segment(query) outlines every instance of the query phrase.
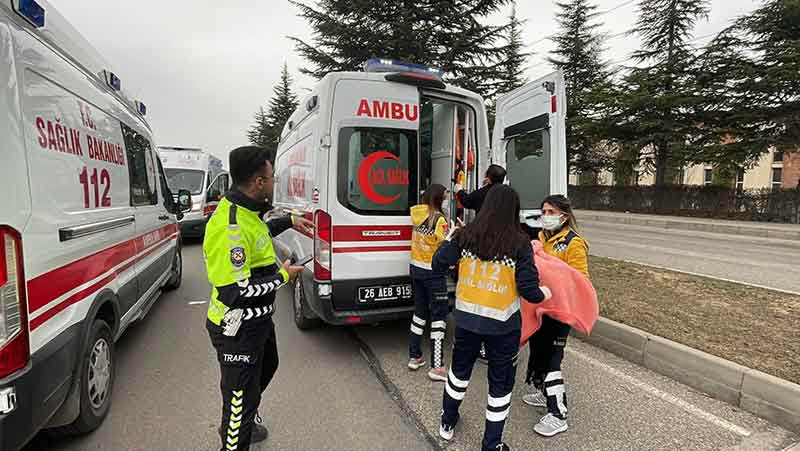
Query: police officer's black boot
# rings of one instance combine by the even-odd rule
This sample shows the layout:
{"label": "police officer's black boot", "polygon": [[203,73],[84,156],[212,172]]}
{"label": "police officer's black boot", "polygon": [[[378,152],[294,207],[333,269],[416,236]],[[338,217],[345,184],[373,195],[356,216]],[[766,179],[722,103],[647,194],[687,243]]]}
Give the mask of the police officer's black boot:
{"label": "police officer's black boot", "polygon": [[255,423],[253,424],[251,434],[251,443],[258,443],[267,440],[269,434],[267,428],[261,424],[263,421],[258,413],[256,413]]}

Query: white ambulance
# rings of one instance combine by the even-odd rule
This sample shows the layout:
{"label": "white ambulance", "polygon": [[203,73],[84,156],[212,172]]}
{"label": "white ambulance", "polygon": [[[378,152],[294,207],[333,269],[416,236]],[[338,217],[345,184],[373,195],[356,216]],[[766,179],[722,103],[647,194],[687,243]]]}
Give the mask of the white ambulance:
{"label": "white ambulance", "polygon": [[180,222],[182,236],[198,238],[203,236],[206,222],[230,187],[230,177],[223,169],[223,162],[217,157],[198,148],[167,146],[159,146],[158,150],[167,179],[168,185],[174,193],[181,189],[187,190],[191,193],[193,202],[191,210],[184,215]]}
{"label": "white ambulance", "polygon": [[[554,73],[501,97],[498,102],[494,144],[491,148],[484,100],[478,94],[443,83],[440,72],[423,66],[388,60],[369,60],[363,72],[329,74],[305,97],[284,128],[276,158],[275,206],[312,218],[316,227],[312,237],[291,230],[274,239],[280,256],[298,259],[313,255],[313,261],[294,285],[294,314],[297,327],[308,328],[322,321],[332,324],[357,324],[409,316],[413,309],[409,270],[411,227],[409,211],[430,184],[437,183],[452,187],[457,159],[465,169],[467,191],[480,188],[487,166],[493,163],[507,167],[510,184],[519,190],[523,203],[523,220],[533,227],[538,226],[540,201],[551,193],[566,193],[565,99],[562,73]],[[456,208],[450,204],[448,215],[456,215]]]}
{"label": "white ambulance", "polygon": [[[175,205],[155,151],[144,104],[130,99],[121,89],[122,82],[71,25],[43,0],[0,1],[0,191],[3,199],[0,211],[0,450],[18,450],[42,428],[60,428],[65,432],[83,433],[98,427],[109,411],[116,369],[115,342],[133,321],[144,317],[163,290],[181,285],[181,250],[177,219],[182,209]],[[180,194],[183,209],[191,202],[188,192]]]}

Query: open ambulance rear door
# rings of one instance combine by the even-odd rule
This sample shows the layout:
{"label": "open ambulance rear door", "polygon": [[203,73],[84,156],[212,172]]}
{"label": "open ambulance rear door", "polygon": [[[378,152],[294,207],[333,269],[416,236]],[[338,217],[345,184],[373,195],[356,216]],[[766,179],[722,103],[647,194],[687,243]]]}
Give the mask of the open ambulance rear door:
{"label": "open ambulance rear door", "polygon": [[492,139],[492,162],[505,166],[508,173],[508,182],[520,194],[523,221],[533,229],[541,228],[541,201],[550,194],[567,194],[566,114],[566,98],[563,71],[558,71],[530,83],[498,98],[496,108],[496,118]]}

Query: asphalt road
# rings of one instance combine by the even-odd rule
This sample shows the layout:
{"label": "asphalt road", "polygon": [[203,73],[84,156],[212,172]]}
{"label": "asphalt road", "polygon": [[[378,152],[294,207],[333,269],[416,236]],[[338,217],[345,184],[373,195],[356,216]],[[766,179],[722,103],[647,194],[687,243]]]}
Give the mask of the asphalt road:
{"label": "asphalt road", "polygon": [[[293,325],[288,290],[279,294],[276,321],[282,363],[260,410],[272,433],[267,443],[251,449],[312,450],[478,450],[486,401],[486,368],[479,364],[474,373],[455,441],[447,445],[436,439],[443,385],[430,383],[423,373],[410,373],[406,368],[408,323],[400,322],[349,329],[326,327],[302,334]],[[117,344],[117,377],[110,416],[95,433],[75,439],[37,437],[24,451],[133,450],[217,450],[216,428],[219,415],[218,369],[203,325],[208,291],[198,244],[184,247],[184,283],[181,289],[162,298],[143,321],[131,328]],[[565,363],[571,412],[569,433],[547,440],[536,437],[530,428],[541,413],[524,406],[519,399],[525,387],[518,383],[506,436],[513,449],[558,451],[577,450],[617,451],[672,450],[781,451],[799,438],[763,420],[706,397],[679,384],[581,342],[572,339]]]}
{"label": "asphalt road", "polygon": [[654,265],[782,290],[800,293],[800,241],[765,238],[757,236],[746,236],[687,231],[600,222],[583,221],[580,225],[590,245],[590,253],[594,255]]}
{"label": "asphalt road", "polygon": [[[163,296],[144,319],[127,331],[117,344],[117,376],[110,413],[103,425],[91,435],[77,439],[48,439],[40,434],[25,451],[145,450],[150,451],[172,450],[203,451],[220,449],[216,432],[220,416],[219,371],[204,324],[209,290],[202,262],[200,245],[184,246],[184,285],[177,291]],[[347,330],[339,328],[325,328],[309,333],[298,332],[292,320],[290,299],[285,288],[278,301],[278,312],[275,318],[281,361],[277,374],[266,394],[260,412],[271,433],[267,445],[250,449],[313,450],[425,450],[429,448],[420,433],[402,417],[401,412],[376,378]]]}

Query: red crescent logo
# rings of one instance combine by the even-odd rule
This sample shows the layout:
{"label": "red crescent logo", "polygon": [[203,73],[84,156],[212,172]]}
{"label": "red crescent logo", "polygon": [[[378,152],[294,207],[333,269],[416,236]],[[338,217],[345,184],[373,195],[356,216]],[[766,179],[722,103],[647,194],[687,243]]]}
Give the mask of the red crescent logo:
{"label": "red crescent logo", "polygon": [[399,199],[402,196],[399,194],[393,197],[382,196],[375,191],[369,180],[370,173],[375,164],[384,159],[391,159],[399,162],[400,158],[386,151],[378,151],[371,154],[361,162],[358,172],[359,186],[363,194],[371,201],[377,204],[382,205],[389,204]]}

